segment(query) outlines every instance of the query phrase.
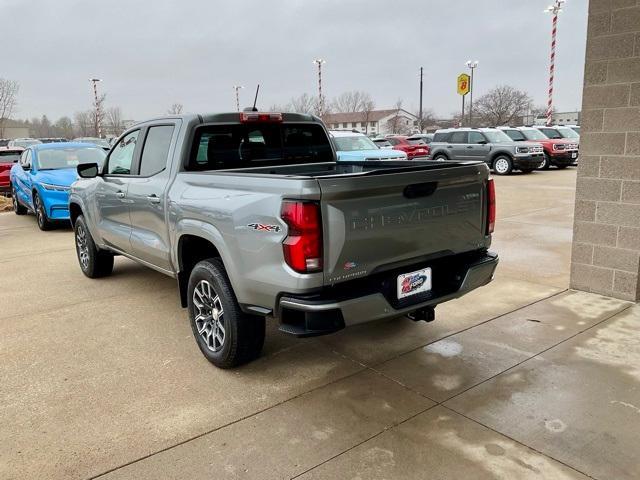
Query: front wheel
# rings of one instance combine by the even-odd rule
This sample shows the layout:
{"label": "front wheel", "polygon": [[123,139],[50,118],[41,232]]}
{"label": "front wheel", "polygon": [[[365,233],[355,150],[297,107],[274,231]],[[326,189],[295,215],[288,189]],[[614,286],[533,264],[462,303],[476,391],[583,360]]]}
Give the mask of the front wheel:
{"label": "front wheel", "polygon": [[448,157],[446,155],[442,154],[438,154],[432,159],[435,161],[447,161],[448,159]]}
{"label": "front wheel", "polygon": [[506,175],[510,174],[513,168],[513,164],[511,159],[507,156],[499,156],[493,161],[493,166],[494,172],[498,175]]}
{"label": "front wheel", "polygon": [[20,204],[20,203],[17,197],[17,193],[15,189],[16,188],[12,186],[12,201],[13,209],[16,215],[25,215],[27,212],[27,208]]}
{"label": "front wheel", "polygon": [[252,360],[258,357],[262,349],[265,336],[265,317],[245,314],[239,305],[221,260],[217,258],[200,261],[191,272],[188,284],[188,309],[192,330],[199,348],[208,361],[220,368],[230,368]]}
{"label": "front wheel", "polygon": [[550,166],[550,160],[549,156],[545,153],[543,157],[543,159],[542,163],[538,166],[538,170],[548,170]]}
{"label": "front wheel", "polygon": [[45,209],[43,201],[37,193],[33,193],[33,198],[34,210],[36,217],[38,226],[42,231],[46,231],[51,230],[53,226],[52,222],[48,218]]}
{"label": "front wheel", "polygon": [[114,258],[112,253],[99,250],[96,246],[88,230],[83,216],[81,214],[76,220],[74,226],[74,232],[77,256],[82,271],[88,278],[97,278],[107,276],[111,274],[113,269]]}

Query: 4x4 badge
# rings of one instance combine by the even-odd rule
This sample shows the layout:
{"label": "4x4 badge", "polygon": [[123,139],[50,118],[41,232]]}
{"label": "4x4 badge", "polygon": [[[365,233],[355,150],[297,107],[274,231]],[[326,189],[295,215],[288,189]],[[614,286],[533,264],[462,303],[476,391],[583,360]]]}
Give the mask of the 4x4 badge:
{"label": "4x4 badge", "polygon": [[246,225],[249,227],[257,231],[272,232],[280,232],[281,228],[280,226],[276,225],[272,225],[257,223],[253,223]]}

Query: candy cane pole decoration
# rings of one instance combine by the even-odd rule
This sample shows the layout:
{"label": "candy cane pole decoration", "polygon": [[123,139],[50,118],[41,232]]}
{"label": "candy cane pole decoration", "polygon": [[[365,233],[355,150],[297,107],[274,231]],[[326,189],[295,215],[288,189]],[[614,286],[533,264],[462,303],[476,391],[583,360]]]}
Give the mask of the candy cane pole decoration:
{"label": "candy cane pole decoration", "polygon": [[562,11],[561,7],[565,0],[555,0],[554,4],[548,7],[545,12],[553,14],[552,21],[552,35],[550,59],[549,81],[548,96],[548,101],[546,115],[546,125],[552,125],[553,109],[553,84],[554,80],[555,58],[556,39],[557,29],[558,14]]}

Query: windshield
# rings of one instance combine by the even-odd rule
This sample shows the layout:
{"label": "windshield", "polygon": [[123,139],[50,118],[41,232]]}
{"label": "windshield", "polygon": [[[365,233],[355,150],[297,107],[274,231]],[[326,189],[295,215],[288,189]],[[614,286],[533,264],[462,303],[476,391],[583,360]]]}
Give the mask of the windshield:
{"label": "windshield", "polygon": [[504,132],[514,141],[524,141],[528,139],[525,136],[521,131],[517,130],[505,130]]}
{"label": "windshield", "polygon": [[531,128],[529,129],[525,129],[521,130],[521,131],[528,140],[544,140],[549,138],[546,136],[540,131],[536,129]]}
{"label": "windshield", "polygon": [[18,161],[20,157],[21,153],[21,151],[17,151],[13,150],[15,151],[0,151],[0,163],[12,163]]}
{"label": "windshield", "polygon": [[334,141],[336,146],[336,151],[348,151],[371,150],[375,150],[380,149],[372,140],[365,136],[357,136],[352,136],[334,137]]}
{"label": "windshield", "polygon": [[580,128],[579,126],[575,126],[573,127],[569,127],[573,130],[579,135],[580,135]]}
{"label": "windshield", "polygon": [[512,139],[503,132],[498,130],[486,130],[482,132],[488,139],[490,143],[499,143],[512,142]]}
{"label": "windshield", "polygon": [[33,145],[39,144],[43,143],[38,140],[32,139],[26,139],[24,140],[16,140],[12,141],[12,145],[21,147],[26,148]]}
{"label": "windshield", "polygon": [[84,148],[58,148],[38,151],[38,165],[40,170],[60,169],[69,168],[74,168],[78,165],[84,163],[96,163],[101,167],[107,152],[99,148],[88,147]]}
{"label": "windshield", "polygon": [[549,138],[554,139],[562,139],[563,137],[556,129],[552,128],[540,128],[539,130],[545,135]]}
{"label": "windshield", "polygon": [[574,131],[573,129],[566,127],[557,127],[557,131],[561,134],[563,138],[575,139],[579,139],[579,134]]}
{"label": "windshield", "polygon": [[87,143],[92,143],[99,146],[104,147],[110,147],[109,143],[106,139],[102,139],[93,137],[83,137],[75,139],[74,138],[74,142]]}

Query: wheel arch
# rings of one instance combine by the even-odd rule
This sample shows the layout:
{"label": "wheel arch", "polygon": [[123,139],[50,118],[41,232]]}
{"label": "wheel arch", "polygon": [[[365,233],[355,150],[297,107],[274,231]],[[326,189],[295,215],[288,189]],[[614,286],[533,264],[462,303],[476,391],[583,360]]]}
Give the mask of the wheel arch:
{"label": "wheel arch", "polygon": [[76,221],[79,216],[83,214],[82,207],[76,202],[71,201],[69,205],[70,222],[71,222],[72,227],[74,227]]}
{"label": "wheel arch", "polygon": [[215,243],[209,238],[198,233],[183,233],[178,237],[176,249],[175,253],[178,270],[177,276],[179,285],[180,297],[182,307],[187,307],[187,292],[189,277],[191,272],[197,263],[208,258],[219,258],[222,263],[226,267],[224,259]]}

